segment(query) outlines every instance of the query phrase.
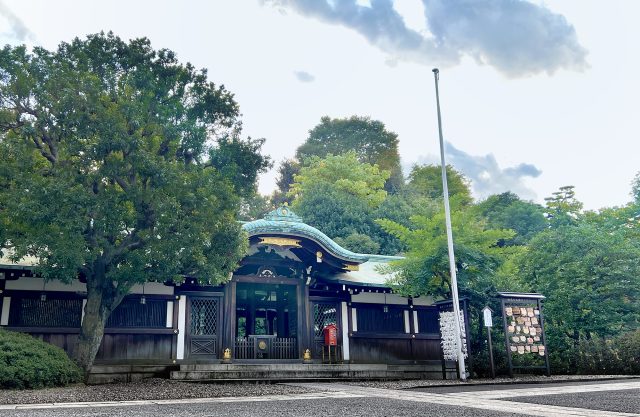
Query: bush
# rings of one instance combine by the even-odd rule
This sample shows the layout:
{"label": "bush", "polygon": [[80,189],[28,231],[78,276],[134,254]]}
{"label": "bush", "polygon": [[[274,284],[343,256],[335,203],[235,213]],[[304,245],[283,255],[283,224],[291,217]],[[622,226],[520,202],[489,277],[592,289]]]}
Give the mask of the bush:
{"label": "bush", "polygon": [[616,338],[616,346],[621,366],[623,372],[629,374],[640,374],[640,330],[636,330],[636,331],[624,334]]}
{"label": "bush", "polygon": [[617,336],[612,339],[606,339],[599,337],[594,337],[590,339],[581,339],[575,347],[567,338],[563,343],[555,343],[549,347],[551,363],[553,373],[588,374],[640,374],[640,329]]}
{"label": "bush", "polygon": [[66,385],[72,383],[79,382],[82,378],[82,373],[78,366],[72,362],[62,349],[41,341],[29,335],[15,332],[0,330],[0,388],[15,388],[19,389],[32,388],[40,388]]}

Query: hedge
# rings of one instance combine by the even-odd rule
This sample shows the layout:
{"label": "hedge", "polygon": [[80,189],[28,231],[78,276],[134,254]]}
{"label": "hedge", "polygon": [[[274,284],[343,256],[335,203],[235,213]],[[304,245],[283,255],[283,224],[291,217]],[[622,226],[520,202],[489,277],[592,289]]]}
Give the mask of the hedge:
{"label": "hedge", "polygon": [[63,350],[26,334],[0,330],[0,388],[20,389],[62,386],[82,381],[82,373],[79,367],[73,362],[69,358]]}

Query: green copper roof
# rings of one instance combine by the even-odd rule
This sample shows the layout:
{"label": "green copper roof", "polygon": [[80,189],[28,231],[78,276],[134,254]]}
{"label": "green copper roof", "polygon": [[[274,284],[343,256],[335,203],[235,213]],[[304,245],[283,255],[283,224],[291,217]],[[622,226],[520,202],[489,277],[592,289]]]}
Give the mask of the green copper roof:
{"label": "green copper roof", "polygon": [[301,217],[297,216],[289,207],[284,206],[270,212],[261,219],[242,224],[242,228],[251,236],[266,234],[272,234],[293,236],[311,239],[321,245],[328,252],[337,257],[346,261],[360,264],[369,261],[375,261],[382,262],[401,259],[401,257],[366,254],[355,253],[340,246],[325,234],[316,228],[304,223]]}

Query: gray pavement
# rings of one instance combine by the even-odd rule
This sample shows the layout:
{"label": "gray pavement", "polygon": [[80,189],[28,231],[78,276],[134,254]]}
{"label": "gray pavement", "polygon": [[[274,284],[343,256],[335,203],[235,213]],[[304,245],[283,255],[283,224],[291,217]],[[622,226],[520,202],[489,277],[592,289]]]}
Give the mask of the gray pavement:
{"label": "gray pavement", "polygon": [[167,416],[217,416],[268,417],[305,416],[341,417],[352,416],[380,417],[385,416],[483,416],[604,417],[640,417],[640,380],[632,380],[595,383],[548,384],[497,386],[462,386],[461,389],[437,392],[421,390],[398,390],[357,386],[335,383],[304,383],[287,385],[302,388],[307,392],[253,397],[172,399],[118,402],[35,405],[0,405],[0,416],[30,417],[51,416],[81,417],[86,416],[124,416],[128,417]]}
{"label": "gray pavement", "polygon": [[397,417],[414,416],[431,417],[448,416],[471,417],[521,417],[525,415],[512,413],[498,413],[491,411],[476,410],[471,408],[418,403],[382,398],[351,398],[343,399],[320,400],[225,403],[182,405],[174,405],[101,408],[67,409],[51,410],[36,410],[14,411],[7,414],[0,412],[1,416],[30,417],[60,416],[71,417],[116,416],[121,417],[167,417],[171,416],[182,417],[194,417],[217,416],[240,417],[258,416],[263,417],[339,417],[355,416],[370,417]]}
{"label": "gray pavement", "polygon": [[560,382],[552,382],[548,383],[543,381],[532,383],[501,383],[488,385],[482,384],[475,385],[473,380],[468,384],[462,384],[442,386],[429,386],[408,388],[408,390],[421,392],[440,393],[477,392],[478,391],[494,391],[520,389],[527,389],[534,390],[545,387],[560,387],[575,386],[598,385],[616,384],[636,381],[640,382],[640,377],[638,378],[627,378],[599,380],[574,381]]}
{"label": "gray pavement", "polygon": [[613,411],[624,413],[640,413],[640,388],[633,390],[627,390],[598,392],[550,395],[546,396],[520,397],[509,399],[511,401],[520,403],[524,402],[534,404],[552,405],[566,407],[585,408],[597,410]]}

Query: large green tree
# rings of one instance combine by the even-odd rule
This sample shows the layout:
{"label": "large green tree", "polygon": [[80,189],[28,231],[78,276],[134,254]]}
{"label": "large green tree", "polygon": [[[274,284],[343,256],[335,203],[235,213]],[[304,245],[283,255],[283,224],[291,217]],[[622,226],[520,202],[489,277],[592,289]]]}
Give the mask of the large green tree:
{"label": "large green tree", "polygon": [[208,81],[206,72],[178,62],[173,52],[153,49],[146,38],[125,42],[111,34],[98,34],[60,44],[56,51],[5,46],[0,52],[0,226],[1,247],[15,260],[30,254],[38,259],[36,272],[44,277],[68,282],[82,275],[87,281],[87,303],[74,359],[88,372],[101,342],[106,320],[134,284],[152,280],[180,279],[184,274],[208,282],[224,282],[242,257],[246,243],[236,220],[241,196],[249,196],[254,191],[256,177],[269,163],[260,153],[261,141],[239,139],[238,106],[229,91]]}
{"label": "large green tree", "polygon": [[558,191],[552,193],[552,196],[545,198],[546,204],[546,215],[549,221],[550,227],[560,227],[566,225],[577,225],[581,217],[583,205],[580,201],[576,199],[574,186],[561,186]]}
{"label": "large green tree", "polygon": [[[407,295],[431,295],[449,297],[451,289],[450,284],[450,274],[444,212],[440,202],[432,200],[430,206],[430,213],[423,215],[415,215],[411,217],[411,225],[407,226],[387,219],[376,220],[384,230],[400,239],[408,248],[405,259],[391,263],[388,271],[395,273],[393,283],[399,291]],[[512,238],[515,234],[512,230],[487,228],[486,221],[475,212],[454,199],[451,212],[456,266],[461,292],[474,298],[478,295],[483,299],[489,291],[496,289],[492,279],[507,256],[519,252],[519,248],[507,248],[498,246],[498,242]]]}
{"label": "large green tree", "polygon": [[279,164],[277,169],[276,186],[276,190],[272,193],[271,198],[273,205],[278,206],[285,203],[290,204],[292,201],[292,197],[288,195],[291,186],[295,181],[295,176],[299,173],[301,166],[297,160],[293,159],[284,159]]}
{"label": "large green tree", "polygon": [[355,152],[359,161],[373,165],[377,165],[380,169],[389,171],[390,175],[385,185],[385,189],[390,192],[396,192],[401,188],[404,182],[400,162],[397,134],[387,130],[384,124],[380,121],[365,117],[353,116],[349,118],[331,118],[325,115],[317,126],[309,131],[309,135],[305,142],[296,150],[296,157],[301,161],[313,155],[323,159],[329,155],[337,155],[349,152]]}
{"label": "large green tree", "polygon": [[299,169],[299,173],[295,174],[289,193],[294,210],[309,224],[318,228],[346,248],[358,252],[377,252],[377,244],[370,239],[373,225],[370,213],[385,200],[386,192],[383,188],[388,172],[380,172],[377,166],[359,162],[355,153],[352,152],[337,156],[329,155],[325,158],[313,157],[306,159],[306,164]]}
{"label": "large green tree", "polygon": [[340,155],[329,155],[325,158],[315,157],[308,158],[298,174],[294,175],[295,182],[290,187],[289,195],[296,198],[295,205],[305,198],[305,193],[319,184],[328,184],[336,189],[363,200],[371,207],[377,207],[383,202],[387,194],[383,187],[390,174],[389,171],[379,169],[376,164],[362,163],[358,160],[355,152],[351,151]]}
{"label": "large green tree", "polygon": [[[440,199],[443,197],[442,172],[440,165],[414,165],[409,175],[407,189],[411,192],[432,199]],[[450,198],[456,196],[461,204],[469,204],[473,201],[469,181],[463,174],[456,170],[448,164],[446,168],[447,178],[447,184]]]}
{"label": "large green tree", "polygon": [[521,200],[516,194],[509,192],[490,196],[485,200],[476,205],[477,209],[487,220],[488,227],[496,229],[510,229],[516,232],[516,235],[508,241],[500,242],[499,245],[524,245],[538,233],[546,229],[548,225],[544,215],[545,211],[543,207],[537,204],[530,202]]}
{"label": "large green tree", "polygon": [[632,238],[626,227],[612,228],[610,222],[600,220],[596,222],[583,221],[575,225],[564,225],[546,230],[533,238],[521,260],[520,276],[536,290],[547,296],[545,307],[550,347],[558,366],[573,366],[581,340],[590,340],[597,337],[607,339],[640,326],[640,247],[637,237]]}
{"label": "large green tree", "polygon": [[318,228],[341,245],[356,252],[369,253],[398,254],[405,246],[396,238],[385,232],[374,220],[378,218],[390,218],[405,223],[413,208],[408,202],[419,202],[421,199],[408,198],[402,193],[388,195],[384,189],[385,181],[389,175],[388,171],[380,171],[376,165],[360,162],[353,151],[337,156],[329,155],[325,158],[314,157],[306,159],[306,164],[300,168],[299,173],[294,176],[295,180],[288,193],[293,202],[294,210],[304,218],[305,222]]}

